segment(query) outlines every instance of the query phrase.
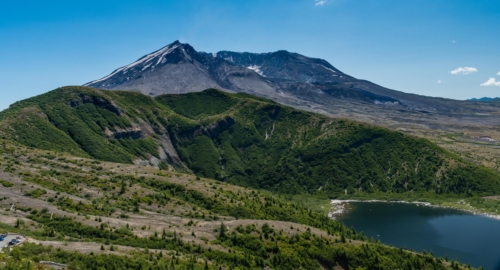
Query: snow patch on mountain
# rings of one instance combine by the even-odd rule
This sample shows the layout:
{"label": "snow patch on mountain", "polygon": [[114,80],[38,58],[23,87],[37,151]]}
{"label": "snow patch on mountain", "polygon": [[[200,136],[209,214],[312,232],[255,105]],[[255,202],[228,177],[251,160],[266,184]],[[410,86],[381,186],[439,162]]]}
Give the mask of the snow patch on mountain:
{"label": "snow patch on mountain", "polygon": [[[126,73],[130,69],[136,66],[142,64],[146,64],[159,56],[157,63],[153,67],[160,64],[165,62],[165,56],[167,55],[179,47],[180,44],[176,43],[165,46],[161,49],[157,51],[147,55],[132,63],[126,66],[120,68],[116,70],[109,75],[97,80],[95,80],[84,85],[87,86],[99,82],[103,81],[121,72]],[[152,62],[148,65],[141,70],[144,70],[152,66]]]}
{"label": "snow patch on mountain", "polygon": [[266,77],[261,70],[260,71],[261,66],[253,65],[252,66],[248,66],[247,68],[254,71],[260,75],[260,76],[265,77]]}
{"label": "snow patch on mountain", "polygon": [[325,66],[323,66],[324,68],[334,73],[336,73],[336,71],[332,69]]}

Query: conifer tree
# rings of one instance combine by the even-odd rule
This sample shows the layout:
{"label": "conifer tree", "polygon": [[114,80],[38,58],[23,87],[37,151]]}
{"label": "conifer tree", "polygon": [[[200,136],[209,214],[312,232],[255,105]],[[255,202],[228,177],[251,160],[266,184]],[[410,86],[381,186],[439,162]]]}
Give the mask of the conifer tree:
{"label": "conifer tree", "polygon": [[219,238],[224,239],[226,238],[226,230],[227,230],[223,222],[222,222],[220,226]]}

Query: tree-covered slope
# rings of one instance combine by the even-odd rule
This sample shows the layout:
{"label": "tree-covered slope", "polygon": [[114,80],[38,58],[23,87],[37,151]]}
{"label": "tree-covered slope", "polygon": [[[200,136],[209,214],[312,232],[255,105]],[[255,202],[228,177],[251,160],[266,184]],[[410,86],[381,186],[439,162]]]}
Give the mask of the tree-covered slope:
{"label": "tree-covered slope", "polygon": [[412,137],[387,129],[341,119],[334,119],[289,108],[270,101],[245,94],[230,94],[214,90],[182,95],[166,95],[153,98],[138,93],[105,91],[81,87],[65,87],[15,104],[0,114],[0,131],[3,136],[28,146],[50,150],[63,151],[108,161],[127,163],[141,160],[150,164],[164,167],[168,162],[174,169],[189,170],[198,175],[245,186],[265,189],[282,193],[319,193],[332,194],[364,192],[392,192],[396,193],[424,191],[438,193],[491,194],[500,192],[500,177],[489,169],[469,163],[445,151],[429,141]]}
{"label": "tree-covered slope", "polygon": [[168,172],[151,167],[105,162],[37,149],[29,149],[16,143],[0,139],[0,207],[3,217],[0,221],[0,233],[21,234],[26,241],[19,245],[3,249],[0,253],[0,269],[49,269],[43,261],[66,265],[65,269],[149,269],[153,270],[230,269],[405,269],[466,269],[464,265],[436,257],[428,253],[390,247],[366,238],[363,234],[327,217],[324,213],[314,211],[266,191],[259,191],[186,174]]}

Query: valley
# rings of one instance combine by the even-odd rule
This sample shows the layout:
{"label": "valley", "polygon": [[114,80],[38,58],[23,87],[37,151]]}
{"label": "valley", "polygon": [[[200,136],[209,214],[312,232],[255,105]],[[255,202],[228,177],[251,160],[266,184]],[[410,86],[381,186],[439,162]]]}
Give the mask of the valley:
{"label": "valley", "polygon": [[[383,268],[394,268],[402,264],[423,266],[434,269],[460,268],[459,264],[433,258],[428,254],[418,254],[381,245],[319,213],[267,193],[230,185],[226,183],[151,167],[104,162],[48,151],[30,149],[1,139],[0,144],[2,174],[0,230],[27,235],[28,240],[8,253],[9,258],[0,253],[0,260],[7,269],[24,269],[35,266],[42,261],[52,261],[69,267],[118,269],[131,268],[155,269],[164,267],[170,269],[212,269],[241,268],[260,269],[266,266],[278,269],[301,267],[312,269],[332,268],[343,269],[373,265]],[[361,253],[370,255],[361,258]]]}
{"label": "valley", "polygon": [[500,36],[494,35],[500,22],[500,1],[349,1],[327,0],[267,1],[4,1],[0,21],[0,77],[2,83],[0,105],[0,270],[469,270],[500,270],[500,260],[500,69],[498,65]]}

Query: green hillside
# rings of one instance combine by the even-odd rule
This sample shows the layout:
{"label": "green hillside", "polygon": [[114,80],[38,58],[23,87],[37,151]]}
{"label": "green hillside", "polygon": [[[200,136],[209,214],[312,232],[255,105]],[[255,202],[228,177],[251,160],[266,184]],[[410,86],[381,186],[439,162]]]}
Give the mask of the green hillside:
{"label": "green hillside", "polygon": [[119,91],[103,91],[81,87],[66,87],[16,103],[0,114],[0,134],[5,138],[13,140],[30,147],[67,152],[78,156],[95,158],[100,160],[124,163],[141,162],[165,168],[167,164],[178,171],[190,171],[198,175],[239,185],[290,194],[312,193],[329,195],[348,194],[427,192],[439,194],[488,195],[500,192],[500,176],[487,168],[464,161],[426,140],[408,136],[395,131],[342,119],[334,119],[285,107],[274,102],[244,94],[230,94],[215,90],[210,90],[182,95],[166,95],[154,98],[135,93]]}
{"label": "green hillside", "polygon": [[41,264],[44,260],[66,265],[68,269],[149,269],[154,270],[263,269],[466,269],[464,265],[436,257],[429,253],[417,253],[411,250],[393,248],[367,238],[361,233],[329,218],[325,215],[266,192],[236,186],[187,174],[167,172],[151,167],[105,162],[42,150],[30,149],[0,138],[0,163],[2,194],[0,209],[3,218],[0,223],[0,233],[19,234],[27,236],[29,240],[13,248],[4,248],[0,254],[0,269],[49,269]]}

